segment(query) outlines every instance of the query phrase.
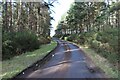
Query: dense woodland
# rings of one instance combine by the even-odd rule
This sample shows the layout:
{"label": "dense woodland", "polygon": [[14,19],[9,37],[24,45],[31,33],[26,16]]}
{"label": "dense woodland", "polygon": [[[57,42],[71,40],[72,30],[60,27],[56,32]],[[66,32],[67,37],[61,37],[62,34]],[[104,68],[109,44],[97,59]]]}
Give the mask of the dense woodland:
{"label": "dense woodland", "polygon": [[66,40],[74,42],[78,44],[87,46],[93,49],[99,54],[107,59],[116,66],[118,65],[119,56],[118,56],[120,52],[118,51],[120,50],[119,47],[119,36],[118,38],[120,23],[120,2],[118,1],[114,2],[110,0],[105,1],[107,2],[75,2],[75,3],[71,5],[71,7],[67,13],[67,15],[63,18],[62,19],[59,23],[57,27],[55,36],[62,39],[66,39]]}
{"label": "dense woodland", "polygon": [[[1,76],[5,76],[12,77],[15,73],[19,72],[24,68],[30,66],[27,64],[29,64],[40,58],[40,56],[46,55],[47,53],[53,49],[56,45],[56,42],[52,43],[51,40],[50,33],[51,25],[50,21],[54,19],[49,15],[52,13],[50,8],[55,6],[52,4],[57,0],[48,0],[49,2],[44,2],[47,1],[47,0],[43,0],[40,2],[11,2],[13,0],[10,0],[10,2],[3,2],[0,3],[1,7],[0,15],[3,19],[0,19],[0,30],[2,30],[2,52],[3,68],[2,72],[5,73]],[[67,13],[63,16],[57,26],[56,33],[54,36],[55,37],[76,43],[79,45],[86,47],[84,48],[89,48],[93,50],[101,56],[107,60],[111,63],[113,64],[109,66],[115,69],[114,70],[118,69],[118,63],[120,59],[119,57],[120,55],[120,47],[119,49],[120,43],[119,35],[120,25],[120,1],[116,0],[106,0],[106,2],[74,2],[71,6]],[[41,46],[44,44],[49,44],[47,45]],[[52,45],[48,43],[50,43],[51,41]],[[38,55],[37,53],[39,53],[39,57]],[[28,57],[25,56],[30,56]]]}
{"label": "dense woodland", "polygon": [[50,7],[54,6],[52,5],[55,1],[56,0],[52,0],[52,2],[48,2],[50,3],[44,1],[38,2],[3,2],[1,3],[2,7],[2,22],[1,20],[2,26],[2,35],[3,33],[2,40],[2,46],[3,60],[11,58],[12,56],[19,55],[27,51],[31,51],[40,47],[40,45],[48,43],[51,41],[50,34],[50,27],[51,25],[50,20],[53,19],[50,15],[51,14]]}

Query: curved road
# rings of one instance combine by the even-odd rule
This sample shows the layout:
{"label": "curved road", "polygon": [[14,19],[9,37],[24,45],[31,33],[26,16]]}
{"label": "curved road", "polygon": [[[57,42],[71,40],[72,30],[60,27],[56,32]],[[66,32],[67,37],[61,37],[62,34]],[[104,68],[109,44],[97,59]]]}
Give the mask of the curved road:
{"label": "curved road", "polygon": [[28,75],[20,76],[20,78],[104,78],[106,77],[104,73],[101,70],[97,69],[94,70],[94,68],[97,68],[93,65],[94,67],[90,67],[92,66],[88,64],[92,64],[89,61],[91,60],[86,57],[86,56],[78,47],[71,43],[64,41],[60,40],[56,40],[59,42],[59,46],[50,60],[43,65],[43,66],[36,70],[29,73]]}

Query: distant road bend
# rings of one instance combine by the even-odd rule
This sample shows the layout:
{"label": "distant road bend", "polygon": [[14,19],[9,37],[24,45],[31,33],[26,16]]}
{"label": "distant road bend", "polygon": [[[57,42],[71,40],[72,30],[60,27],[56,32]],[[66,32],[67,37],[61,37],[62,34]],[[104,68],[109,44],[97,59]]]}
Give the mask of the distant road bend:
{"label": "distant road bend", "polygon": [[51,59],[43,65],[43,66],[36,70],[28,73],[29,74],[25,74],[21,76],[17,76],[20,78],[36,78],[38,80],[37,78],[106,78],[105,73],[97,69],[94,70],[95,66],[94,67],[94,68],[90,66],[92,64],[88,62],[87,61],[88,58],[86,56],[78,47],[71,43],[61,40],[57,40],[59,44],[59,46],[58,47]]}

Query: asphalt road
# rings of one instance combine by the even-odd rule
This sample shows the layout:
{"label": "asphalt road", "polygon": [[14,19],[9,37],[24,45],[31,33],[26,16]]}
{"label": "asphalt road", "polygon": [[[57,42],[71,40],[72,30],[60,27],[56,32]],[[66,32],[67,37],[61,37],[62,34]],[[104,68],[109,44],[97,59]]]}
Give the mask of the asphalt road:
{"label": "asphalt road", "polygon": [[[76,46],[71,43],[59,40],[58,41],[60,45],[59,46],[50,60],[43,65],[43,66],[36,70],[29,73],[29,75],[20,76],[20,78],[106,78],[105,74],[100,70],[95,68],[97,67],[96,66],[92,67],[91,66],[88,59],[85,54]],[[87,61],[88,60],[88,63]]]}

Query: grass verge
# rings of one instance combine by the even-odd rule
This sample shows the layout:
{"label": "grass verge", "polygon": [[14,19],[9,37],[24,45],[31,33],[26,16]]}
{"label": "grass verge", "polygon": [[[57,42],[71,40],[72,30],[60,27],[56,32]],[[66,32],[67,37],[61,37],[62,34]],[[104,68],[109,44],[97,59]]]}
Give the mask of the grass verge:
{"label": "grass verge", "polygon": [[57,46],[57,43],[55,42],[51,42],[51,44],[43,45],[39,48],[41,49],[38,49],[32,52],[28,52],[19,56],[16,56],[9,60],[6,60],[2,62],[2,74],[0,74],[0,77],[5,78],[12,78],[12,77],[20,72],[31,65],[32,64],[41,59],[52,50]]}
{"label": "grass verge", "polygon": [[112,66],[107,59],[104,58],[98,54],[93,50],[88,47],[85,47],[80,45],[80,47],[86,54],[87,55],[90,57],[95,64],[95,65],[100,67],[105,73],[107,75],[109,76],[107,77],[114,78],[118,78],[118,69],[117,69],[112,68]]}

